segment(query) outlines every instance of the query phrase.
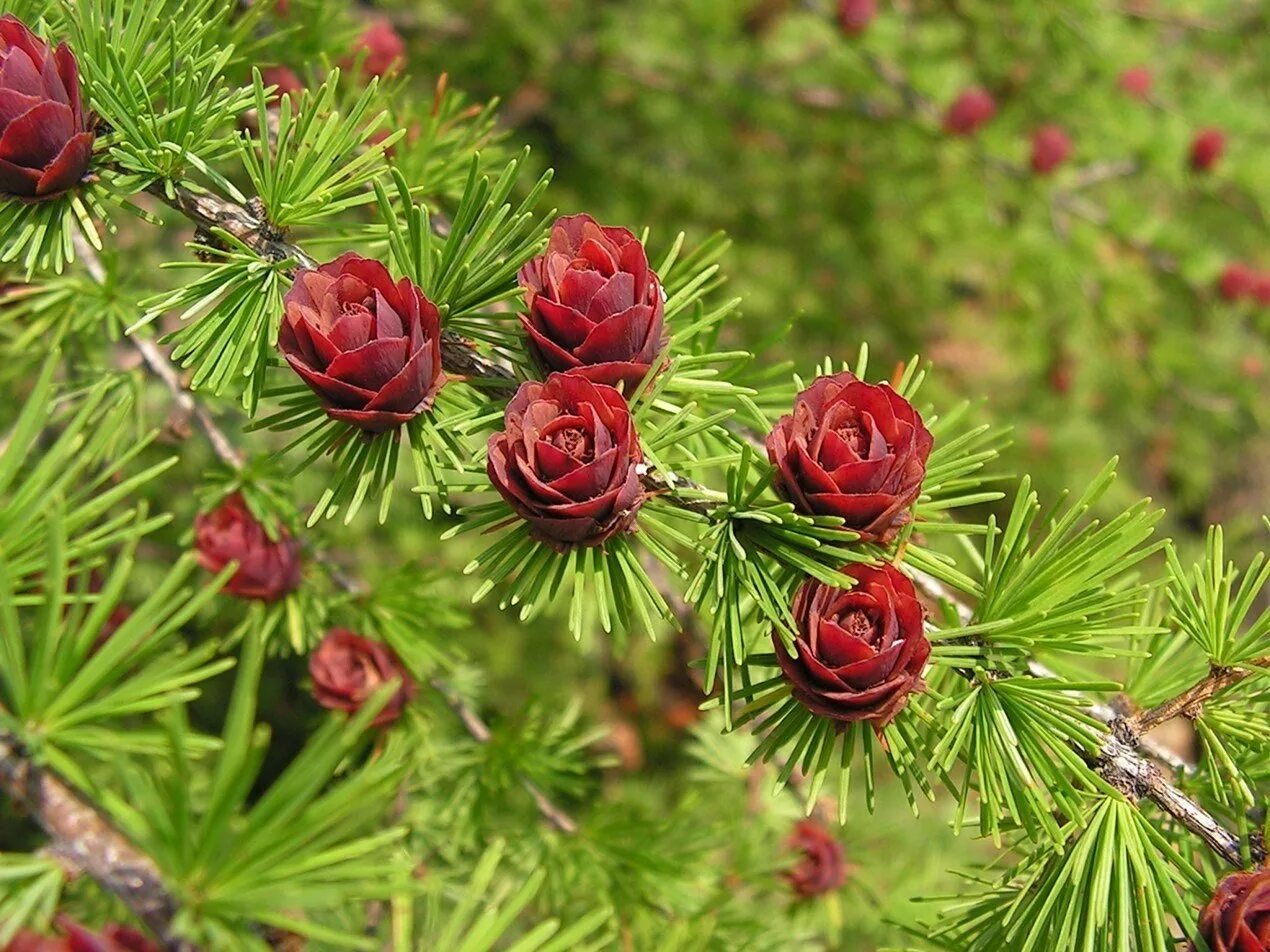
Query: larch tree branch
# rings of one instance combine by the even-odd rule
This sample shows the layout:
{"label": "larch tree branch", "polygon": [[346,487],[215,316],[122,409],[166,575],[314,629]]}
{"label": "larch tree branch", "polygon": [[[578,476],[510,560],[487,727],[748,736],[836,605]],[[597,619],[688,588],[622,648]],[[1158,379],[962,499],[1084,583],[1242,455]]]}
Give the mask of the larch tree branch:
{"label": "larch tree branch", "polygon": [[0,789],[41,827],[54,844],[57,854],[92,877],[101,887],[118,897],[150,930],[169,952],[198,952],[195,945],[172,934],[172,922],[180,906],[164,884],[162,874],[152,859],[136,847],[89,799],[51,771],[37,765],[16,739],[0,734]]}
{"label": "larch tree branch", "polygon": [[[1102,749],[1088,761],[1108,782],[1136,800],[1149,799],[1211,847],[1221,857],[1236,867],[1242,864],[1241,840],[1169,781],[1157,766],[1137,751],[1143,731],[1131,729],[1113,709],[1095,703],[1089,711],[1111,729]],[[203,229],[222,229],[272,261],[293,260],[303,267],[313,266],[313,259],[267,222],[262,210],[175,186],[170,191],[155,189],[151,192]],[[513,373],[481,356],[471,342],[451,333],[443,342],[444,369],[459,376],[515,382]],[[706,514],[714,505],[710,500],[685,499],[673,490],[682,487],[698,488],[693,483],[653,473],[644,474],[649,489],[691,510]],[[488,726],[444,682],[434,678],[433,683],[474,739],[486,743],[489,738]],[[527,779],[524,783],[545,819],[561,832],[573,832],[577,825],[558,809]],[[872,60],[870,66],[920,112],[931,113],[931,104],[922,100],[902,76]],[[928,593],[944,599],[951,596],[937,581],[918,572],[917,580]],[[214,421],[195,413],[194,418],[221,457]],[[1150,751],[1175,767],[1179,759],[1162,748]],[[1028,667],[1034,676],[1049,677],[1053,673],[1034,663]],[[169,379],[147,359],[147,365],[167,384]],[[951,599],[961,613],[970,610],[957,599]],[[186,400],[172,391],[180,403]]]}
{"label": "larch tree branch", "polygon": [[[159,346],[150,339],[135,336],[128,339],[140,353],[148,369],[167,386],[178,406],[192,417],[219,459],[232,470],[241,470],[246,459],[216,423],[211,414],[192,392],[182,386],[178,370]],[[480,743],[488,743],[492,737],[488,727],[462,700],[454,689],[440,678],[433,678],[430,683],[443,697],[471,737]],[[528,778],[521,779],[542,816],[550,825],[564,833],[573,834],[577,829],[577,823]],[[364,583],[350,576],[327,552],[309,545],[305,549],[313,561],[320,565],[337,588],[349,594],[359,595],[365,591]],[[106,279],[105,270],[93,249],[77,235],[77,250],[89,274],[100,283]],[[221,222],[232,216],[237,225],[260,231],[259,224],[253,225],[242,214],[221,210],[216,212]],[[210,205],[183,199],[181,204],[172,207],[199,209],[198,215],[213,214]]]}
{"label": "larch tree branch", "polygon": [[1172,719],[1181,716],[1193,718],[1200,714],[1205,703],[1220,692],[1241,682],[1253,674],[1255,668],[1270,668],[1270,656],[1250,661],[1247,666],[1214,667],[1206,677],[1182,693],[1151,708],[1128,717],[1125,721],[1126,727],[1137,737]]}
{"label": "larch tree branch", "polygon": [[[101,887],[120,898],[170,952],[198,952],[197,946],[172,934],[172,922],[179,908],[154,861],[135,846],[103,811],[54,772],[36,764],[13,736],[0,735],[0,789],[44,830],[57,854],[92,877]],[[198,399],[181,385],[179,372],[157,344],[147,338],[133,337],[128,340],[140,354],[148,370],[167,387],[180,409],[190,414],[217,456],[231,469],[241,469],[245,460]],[[487,744],[491,736],[487,726],[446,683],[435,677],[432,683],[474,739]],[[545,820],[566,835],[576,832],[576,822],[527,777],[522,781]],[[324,553],[314,553],[314,560],[324,567],[337,587],[349,592],[359,591],[360,584],[343,573]],[[94,280],[103,281],[106,275],[100,260],[86,242],[76,241],[80,259]]]}
{"label": "larch tree branch", "polygon": [[[1110,706],[1096,703],[1089,706],[1088,712],[1109,728],[1101,749],[1094,755],[1080,749],[1076,750],[1102,778],[1135,802],[1149,800],[1203,841],[1230,865],[1239,868],[1245,865],[1240,837],[1225,828],[1209,811],[1188,796],[1168,779],[1158,765],[1139,751],[1140,746],[1165,763],[1180,759],[1166,748],[1142,736],[1143,731],[1134,729]],[[973,611],[935,579],[921,572],[914,572],[914,581],[928,596],[954,605],[961,619],[968,622]],[[1029,672],[1035,677],[1051,678],[1057,676],[1035,660],[1029,662]],[[1259,844],[1252,843],[1249,848],[1256,862],[1265,858]]]}
{"label": "larch tree branch", "polygon": [[[1102,777],[1136,803],[1146,798],[1204,842],[1230,865],[1237,869],[1245,866],[1242,842],[1238,836],[1228,830],[1208,811],[1189,797],[1165,777],[1158,766],[1140,755],[1135,748],[1136,738],[1122,739],[1123,725],[1119,723],[1105,740],[1099,754],[1085,758]],[[1264,859],[1264,853],[1256,843],[1251,843],[1250,850],[1254,863]]]}

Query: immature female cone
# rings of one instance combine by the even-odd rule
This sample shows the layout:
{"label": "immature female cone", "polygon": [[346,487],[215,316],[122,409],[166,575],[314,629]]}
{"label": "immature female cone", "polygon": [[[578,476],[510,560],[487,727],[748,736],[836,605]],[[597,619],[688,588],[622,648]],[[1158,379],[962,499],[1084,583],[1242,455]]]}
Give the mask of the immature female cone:
{"label": "immature female cone", "polygon": [[277,538],[271,538],[264,527],[251,512],[241,494],[233,493],[212,511],[199,514],[195,520],[195,547],[200,565],[209,572],[219,572],[233,561],[239,566],[225,585],[223,591],[238,598],[274,602],[297,589],[301,579],[300,545],[283,526],[277,527]]}
{"label": "immature female cone", "polygon": [[804,819],[797,824],[788,840],[788,847],[800,854],[796,864],[783,874],[796,894],[801,898],[808,899],[840,889],[846,881],[847,869],[842,845],[823,825],[813,819]]}
{"label": "immature female cone", "polygon": [[286,65],[275,65],[260,69],[262,82],[267,87],[271,86],[275,87],[274,91],[269,97],[268,101],[270,105],[278,104],[283,97],[290,98],[294,104],[299,102],[300,97],[305,87],[303,82],[295,71]]}
{"label": "immature female cone", "polygon": [[1140,100],[1145,100],[1151,93],[1153,86],[1153,76],[1149,68],[1145,66],[1136,66],[1125,69],[1119,76],[1117,82],[1121,91],[1127,95]]}
{"label": "immature female cone", "polygon": [[41,200],[57,197],[79,183],[88,169],[94,140],[81,103],[77,61],[65,43],[52,50],[11,13],[0,17],[0,192],[21,198]]}
{"label": "immature female cone", "polygon": [[1199,172],[1206,172],[1212,170],[1218,163],[1224,154],[1226,146],[1226,139],[1224,134],[1221,130],[1214,128],[1207,128],[1198,133],[1192,141],[1189,157],[1192,170]]}
{"label": "immature female cone", "polygon": [[546,370],[577,373],[599,383],[625,387],[628,394],[641,382],[666,348],[663,292],[657,275],[651,270],[643,244],[626,228],[601,226],[587,214],[562,217],[554,223],[546,251],[523,266],[518,278],[526,293],[526,312],[520,316],[532,350]]}
{"label": "immature female cone", "polygon": [[333,627],[310,656],[309,666],[315,700],[325,708],[356,713],[382,685],[394,680],[400,680],[400,686],[372,721],[372,726],[384,726],[397,720],[417,692],[417,686],[391,646],[362,637],[347,629]]}
{"label": "immature female cone", "polygon": [[853,36],[858,36],[866,30],[876,16],[877,12],[877,0],[839,0],[837,15],[839,24],[844,33]]}
{"label": "immature female cone", "polygon": [[404,42],[393,26],[390,20],[385,17],[380,17],[371,21],[359,38],[354,49],[355,54],[364,54],[361,64],[362,73],[366,78],[375,77],[383,77],[396,71],[404,61],[406,50]]}
{"label": "immature female cone", "polygon": [[431,407],[445,380],[441,362],[439,311],[407,277],[395,282],[383,263],[349,252],[315,269],[301,269],[284,298],[285,313],[279,333],[279,346],[288,364],[321,399],[329,416],[373,434],[397,428]]}
{"label": "immature female cone", "polygon": [[491,482],[539,540],[561,551],[575,545],[594,546],[632,527],[646,496],[639,481],[643,454],[626,400],[615,388],[576,375],[556,373],[544,383],[525,381],[505,409],[504,429],[488,440],[487,474]]}
{"label": "immature female cone", "polygon": [[1235,302],[1251,295],[1257,277],[1254,271],[1247,265],[1241,262],[1232,262],[1224,268],[1218,280],[1217,287],[1219,295],[1228,302]]}
{"label": "immature female cone", "polygon": [[1264,868],[1231,874],[1219,883],[1212,898],[1200,915],[1199,931],[1211,952],[1268,952],[1270,948],[1270,868]]}
{"label": "immature female cone", "polygon": [[1039,175],[1048,175],[1069,159],[1073,146],[1071,140],[1063,128],[1057,125],[1051,124],[1043,126],[1036,130],[1032,137],[1030,162],[1032,170]]}
{"label": "immature female cone", "polygon": [[916,410],[887,384],[871,385],[844,371],[835,375],[821,377],[797,396],[792,413],[781,417],[767,437],[765,446],[775,469],[776,490],[804,514],[842,517],[845,527],[854,530],[866,541],[889,542],[911,518],[909,510],[919,494],[933,440]]}
{"label": "immature female cone", "polygon": [[946,132],[956,135],[971,136],[992,119],[996,112],[996,102],[990,93],[979,87],[973,87],[961,93],[950,105],[946,111],[943,124]]}
{"label": "immature female cone", "polygon": [[1270,271],[1264,271],[1254,272],[1250,290],[1250,293],[1254,301],[1261,306],[1270,306]]}
{"label": "immature female cone", "polygon": [[924,632],[924,612],[910,580],[890,563],[877,567],[856,563],[841,570],[855,585],[846,589],[808,578],[798,590],[791,608],[797,631],[794,641],[795,656],[786,648],[779,631],[772,634],[777,661],[797,701],[813,713],[843,723],[867,721],[880,731],[907,703],[910,694],[924,689],[921,674],[932,649]]}

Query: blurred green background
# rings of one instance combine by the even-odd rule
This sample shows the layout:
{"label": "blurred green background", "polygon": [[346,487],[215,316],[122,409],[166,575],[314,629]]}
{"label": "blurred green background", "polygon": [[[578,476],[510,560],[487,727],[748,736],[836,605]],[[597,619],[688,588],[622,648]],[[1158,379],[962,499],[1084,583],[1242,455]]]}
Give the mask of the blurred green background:
{"label": "blurred green background", "polygon": [[[725,263],[731,291],[745,298],[728,343],[751,347],[774,338],[768,358],[789,357],[804,371],[820,356],[849,357],[866,340],[884,368],[917,352],[934,363],[935,400],[984,399],[982,416],[1016,428],[1008,469],[1032,474],[1045,495],[1079,484],[1117,453],[1125,475],[1112,506],[1149,494],[1170,511],[1169,533],[1191,535],[1220,520],[1239,546],[1255,534],[1270,493],[1267,397],[1270,305],[1221,300],[1214,283],[1231,260],[1270,271],[1270,108],[1270,5],[1232,0],[1083,0],[1001,3],[990,0],[885,1],[861,35],[843,33],[830,0],[423,0],[401,6],[394,19],[410,44],[412,72],[429,78],[448,71],[453,84],[479,97],[499,97],[511,143],[533,143],[537,161],[557,170],[551,198],[563,211],[586,210],[605,221],[652,229],[653,239],[725,229],[736,242]],[[998,115],[971,139],[952,138],[941,130],[941,111],[964,87],[982,85],[998,100]],[[1035,176],[1028,165],[1030,135],[1048,122],[1063,126],[1075,145],[1072,159],[1049,177]],[[1186,163],[1192,135],[1210,125],[1226,133],[1227,153],[1212,173],[1193,174]],[[1121,70],[1147,65],[1154,84],[1145,102],[1117,88]]]}

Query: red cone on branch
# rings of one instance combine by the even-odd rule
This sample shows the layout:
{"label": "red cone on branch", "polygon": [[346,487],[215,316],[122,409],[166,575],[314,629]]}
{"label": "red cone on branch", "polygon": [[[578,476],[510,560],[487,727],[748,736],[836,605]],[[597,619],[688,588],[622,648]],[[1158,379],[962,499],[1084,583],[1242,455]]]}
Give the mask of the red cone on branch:
{"label": "red cone on branch", "polygon": [[1214,128],[1209,128],[1203,130],[1196,135],[1192,142],[1190,150],[1190,165],[1193,171],[1206,172],[1212,170],[1218,163],[1224,154],[1226,146],[1226,139],[1224,134],[1221,130]]}
{"label": "red cone on branch", "polygon": [[1251,295],[1256,279],[1256,274],[1249,266],[1241,262],[1232,262],[1225,267],[1220,276],[1217,284],[1218,292],[1223,299],[1232,302],[1240,300]]}
{"label": "red cone on branch", "polygon": [[1037,175],[1048,175],[1069,159],[1073,147],[1072,142],[1063,128],[1057,125],[1052,124],[1040,127],[1033,135],[1031,146],[1031,168]]}
{"label": "red cone on branch", "polygon": [[0,17],[0,193],[27,199],[56,198],[80,182],[89,167],[94,137],[88,125],[81,102],[77,62],[65,42],[53,50],[10,13]]}
{"label": "red cone on branch", "polygon": [[279,334],[279,346],[289,365],[321,399],[328,415],[373,434],[399,427],[432,406],[446,379],[441,367],[439,311],[407,277],[394,283],[385,265],[350,252],[315,269],[301,269],[284,299],[285,314]]}
{"label": "red cone on branch", "polygon": [[627,394],[639,384],[665,349],[664,304],[660,280],[650,268],[643,244],[626,228],[601,226],[587,214],[562,217],[554,223],[547,249],[520,269],[519,280],[526,293],[527,313],[520,316],[532,350],[547,370],[577,373],[599,383],[617,386],[624,383]]}
{"label": "red cone on branch", "polygon": [[200,565],[210,572],[219,572],[233,561],[239,566],[224,587],[226,593],[239,598],[275,602],[299,587],[301,577],[300,545],[284,527],[278,527],[278,539],[271,539],[262,524],[253,516],[241,495],[235,492],[211,512],[199,514],[195,520],[195,545]]}
{"label": "red cone on branch", "polygon": [[359,54],[365,54],[361,62],[362,73],[368,77],[383,77],[398,70],[404,62],[406,50],[404,42],[393,26],[390,20],[385,17],[380,17],[371,21],[359,38],[354,49],[354,58]]}
{"label": "red cone on branch", "polygon": [[1270,271],[1262,271],[1254,274],[1250,289],[1250,294],[1256,303],[1263,306],[1270,306]]}
{"label": "red cone on branch", "polygon": [[1142,65],[1128,68],[1121,72],[1117,80],[1118,86],[1123,93],[1137,99],[1144,100],[1150,95],[1153,87],[1153,75],[1148,67]]}
{"label": "red cone on branch", "polygon": [[1210,902],[1201,913],[1199,920],[1199,932],[1212,952],[1267,952],[1270,948],[1270,867],[1230,874],[1219,883]]}
{"label": "red cone on branch", "polygon": [[979,87],[972,87],[959,95],[949,106],[944,116],[944,130],[950,134],[966,136],[973,135],[996,114],[996,102],[990,93]]}
{"label": "red cone on branch", "polygon": [[573,374],[552,374],[545,383],[525,381],[505,409],[504,430],[489,437],[487,471],[490,481],[521,518],[528,522],[535,537],[558,549],[598,545],[620,532],[629,531],[646,497],[639,478],[643,455],[626,400],[616,389]]}
{"label": "red cone on branch", "polygon": [[840,27],[848,35],[857,36],[863,33],[875,18],[877,13],[877,0],[839,0],[837,15]]}
{"label": "red cone on branch", "polygon": [[400,680],[400,686],[372,722],[372,726],[384,726],[396,721],[416,694],[417,686],[393,649],[385,644],[362,637],[345,628],[335,628],[329,631],[310,657],[309,667],[315,700],[324,708],[356,713],[382,685],[394,680]]}
{"label": "red cone on branch", "polygon": [[792,413],[780,418],[766,440],[768,456],[776,470],[776,490],[804,514],[842,516],[846,528],[854,530],[866,541],[890,542],[911,517],[909,510],[919,494],[933,440],[914,407],[887,384],[870,385],[847,371],[831,376],[822,376],[797,396]]}
{"label": "red cone on branch", "polygon": [[880,731],[906,704],[910,694],[925,688],[921,676],[931,648],[924,629],[924,612],[909,579],[889,563],[877,567],[854,563],[841,571],[855,582],[852,588],[841,588],[808,578],[798,590],[791,608],[797,630],[794,645],[796,658],[785,646],[779,632],[772,634],[778,664],[792,688],[793,698],[813,713],[844,723],[867,721]]}
{"label": "red cone on branch", "polygon": [[804,819],[797,824],[787,842],[789,847],[799,854],[797,862],[783,874],[794,891],[800,898],[808,899],[840,889],[846,883],[847,869],[843,847],[836,837],[820,823],[811,819]]}

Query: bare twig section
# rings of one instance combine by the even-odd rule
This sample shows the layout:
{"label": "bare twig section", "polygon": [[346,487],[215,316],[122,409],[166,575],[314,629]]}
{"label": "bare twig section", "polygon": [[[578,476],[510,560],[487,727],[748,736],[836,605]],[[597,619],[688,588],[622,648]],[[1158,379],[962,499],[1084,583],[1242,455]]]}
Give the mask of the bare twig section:
{"label": "bare twig section", "polygon": [[1163,24],[1180,30],[1222,33],[1237,33],[1243,24],[1237,23],[1220,23],[1198,17],[1177,14],[1152,9],[1150,5],[1137,3],[1127,3],[1119,7],[1119,12],[1126,17]]}
{"label": "bare twig section", "polygon": [[[431,686],[440,694],[474,740],[482,744],[489,743],[492,737],[489,727],[479,715],[467,705],[451,685],[440,677],[432,677],[430,681]],[[548,823],[563,834],[571,835],[577,832],[577,824],[571,816],[554,804],[534,782],[526,777],[521,777],[521,783],[531,796],[539,812]]]}
{"label": "bare twig section", "polygon": [[303,268],[315,267],[317,262],[296,245],[285,240],[284,233],[270,224],[259,205],[243,205],[206,193],[199,193],[178,185],[166,186],[157,182],[149,191],[153,195],[205,230],[221,229],[269,260],[278,261],[293,259]]}
{"label": "bare twig section", "polygon": [[358,579],[348,574],[338,562],[326,551],[306,544],[305,551],[310,557],[325,570],[328,577],[339,589],[355,598],[359,598],[367,594],[366,586]]}
{"label": "bare twig section", "polygon": [[129,339],[151,372],[166,385],[177,407],[194,421],[219,459],[232,470],[240,470],[244,464],[244,458],[217,424],[205,406],[196,399],[182,384],[177,370],[163,350],[151,339],[133,336]]}
{"label": "bare twig section", "polygon": [[709,515],[727,500],[684,495],[680,490],[690,490],[700,493],[709,492],[702,485],[688,478],[672,472],[666,472],[646,467],[640,475],[643,488],[650,495],[662,498],[673,503],[676,507],[703,515]]}
{"label": "bare twig section", "polygon": [[179,905],[164,886],[161,875],[153,860],[135,847],[94,805],[53,772],[35,765],[15,738],[0,734],[0,787],[13,801],[29,813],[51,839],[56,854],[71,865],[87,873],[104,888],[115,895],[158,937],[169,952],[197,952],[197,946],[172,934],[172,922]]}
{"label": "bare twig section", "polygon": [[505,389],[515,389],[520,382],[512,371],[480,355],[470,341],[453,331],[443,329],[441,333],[441,347],[442,365],[447,373],[470,381],[481,380]]}
{"label": "bare twig section", "polygon": [[[181,383],[179,371],[159,345],[150,339],[138,336],[129,336],[128,341],[140,355],[148,370],[166,386],[179,409],[192,420],[203,433],[218,458],[228,467],[235,470],[241,469],[244,464],[243,456],[220,428],[208,410]],[[94,281],[101,283],[106,280],[106,272],[94,249],[76,231],[74,238],[77,255]]]}
{"label": "bare twig section", "polygon": [[[1226,829],[1206,810],[1170,782],[1155,765],[1138,754],[1131,743],[1113,733],[1107,739],[1098,755],[1088,759],[1102,777],[1135,802],[1146,799],[1156,804],[1167,814],[1205,842],[1210,848],[1233,867],[1241,868],[1245,865],[1240,838]],[[1250,845],[1254,863],[1264,859],[1264,851],[1255,842]]]}
{"label": "bare twig section", "polygon": [[1270,656],[1251,661],[1247,667],[1214,667],[1204,679],[1180,694],[1154,707],[1127,718],[1125,722],[1127,728],[1135,735],[1144,734],[1167,721],[1179,716],[1196,717],[1202,710],[1203,705],[1214,696],[1227,688],[1239,683],[1253,674],[1253,668],[1270,668]]}
{"label": "bare twig section", "polygon": [[1070,190],[1076,191],[1119,178],[1131,177],[1142,171],[1142,164],[1137,159],[1111,159],[1091,163],[1082,169],[1069,184]]}

